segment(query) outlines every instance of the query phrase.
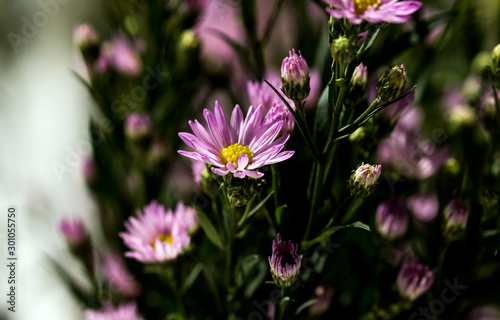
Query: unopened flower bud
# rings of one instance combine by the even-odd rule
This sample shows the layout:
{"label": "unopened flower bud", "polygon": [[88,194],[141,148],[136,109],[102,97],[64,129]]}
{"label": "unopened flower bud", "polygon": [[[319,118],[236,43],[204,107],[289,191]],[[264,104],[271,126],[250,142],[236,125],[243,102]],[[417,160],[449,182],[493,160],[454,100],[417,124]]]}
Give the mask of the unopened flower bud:
{"label": "unopened flower bud", "polygon": [[376,227],[379,233],[385,238],[389,240],[392,240],[402,236],[406,233],[409,223],[409,214],[403,201],[394,197],[378,205],[376,213]]}
{"label": "unopened flower bud", "polygon": [[494,207],[498,203],[500,196],[499,192],[494,188],[490,187],[481,187],[479,191],[478,192],[478,198],[479,202],[482,206],[486,208],[490,208]]}
{"label": "unopened flower bud", "polygon": [[460,105],[450,110],[449,115],[449,123],[452,131],[456,132],[457,131],[464,128],[472,128],[476,126],[477,122],[477,117],[476,113],[474,109],[466,105]]}
{"label": "unopened flower bud", "polygon": [[347,103],[353,105],[359,103],[363,97],[366,88],[367,82],[367,68],[361,62],[354,70],[350,81],[349,90],[347,97]]}
{"label": "unopened flower bud", "polygon": [[445,222],[444,231],[445,237],[450,241],[456,240],[462,236],[465,231],[466,226],[469,213],[469,210],[468,206],[464,204],[460,198],[456,198],[451,201],[444,209],[444,224]]}
{"label": "unopened flower bud", "polygon": [[332,41],[330,45],[331,53],[333,59],[338,62],[342,65],[346,65],[356,58],[356,48],[355,44],[353,40],[349,38],[344,36],[340,36]]}
{"label": "unopened flower bud", "polygon": [[277,234],[277,241],[273,240],[272,255],[268,259],[270,266],[273,279],[277,285],[284,287],[289,287],[293,285],[299,274],[301,263],[301,259],[297,252],[298,248],[298,244],[294,244],[290,241],[286,242],[281,240],[281,235]]}
{"label": "unopened flower bud", "polygon": [[377,92],[380,97],[382,101],[391,101],[397,98],[406,84],[407,77],[405,68],[403,64],[401,65],[397,65],[385,71],[379,80],[377,84]]}
{"label": "unopened flower bud", "polygon": [[62,218],[59,224],[59,228],[66,240],[68,244],[72,247],[77,247],[83,244],[87,238],[87,233],[85,227],[81,219],[75,218],[74,219],[68,218]]}
{"label": "unopened flower bud", "polygon": [[487,51],[481,51],[473,58],[471,66],[472,71],[476,74],[483,75],[487,73],[492,67],[491,65],[492,61],[492,56],[491,52]]}
{"label": "unopened flower bud", "polygon": [[377,181],[381,173],[381,165],[375,165],[363,164],[354,172],[350,178],[349,182],[349,186],[352,196],[356,198],[365,198],[370,195],[377,184]]}
{"label": "unopened flower bud", "polygon": [[252,197],[254,194],[251,189],[251,187],[245,185],[242,185],[238,186],[234,186],[228,187],[227,192],[228,202],[238,207],[245,206]]}
{"label": "unopened flower bud", "polygon": [[125,121],[125,133],[128,138],[133,141],[139,140],[145,137],[149,134],[151,127],[151,122],[150,115],[146,113],[133,113],[128,115]]}
{"label": "unopened flower bud", "polygon": [[81,24],[74,29],[73,39],[75,44],[83,51],[91,47],[99,45],[100,38],[98,33],[92,25],[88,24]]}
{"label": "unopened flower bud", "polygon": [[443,166],[444,170],[445,173],[451,176],[457,176],[460,172],[460,165],[458,161],[454,158],[450,158],[445,161]]}
{"label": "unopened flower bud", "polygon": [[406,301],[413,301],[427,291],[433,284],[435,276],[435,272],[428,267],[422,264],[417,260],[413,261],[407,260],[403,263],[397,278],[397,287],[400,294]]}
{"label": "unopened flower bud", "polygon": [[289,56],[284,59],[282,63],[281,70],[282,90],[288,98],[294,101],[301,101],[308,97],[310,90],[310,84],[309,69],[306,60],[302,56],[300,50],[298,56],[294,49],[289,52]]}

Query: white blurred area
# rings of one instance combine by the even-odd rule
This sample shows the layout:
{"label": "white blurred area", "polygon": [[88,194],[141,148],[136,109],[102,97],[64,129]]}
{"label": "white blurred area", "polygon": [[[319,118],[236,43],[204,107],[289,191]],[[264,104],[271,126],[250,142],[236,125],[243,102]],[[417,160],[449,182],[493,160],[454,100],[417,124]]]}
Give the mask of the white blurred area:
{"label": "white blurred area", "polygon": [[[82,69],[72,41],[72,29],[79,23],[88,21],[92,23],[102,22],[103,10],[98,0],[59,0],[59,11],[38,29],[38,33],[26,43],[21,44],[16,53],[7,36],[11,32],[22,36],[23,18],[31,19],[41,8],[38,0],[0,0],[0,214],[0,319],[10,319],[65,320],[82,319],[82,307],[74,301],[69,290],[51,267],[47,256],[57,259],[77,274],[82,274],[79,264],[71,257],[57,227],[59,218],[68,215],[80,215],[88,225],[94,225],[95,206],[84,182],[79,165],[67,156],[87,139],[83,133],[87,127],[90,113],[95,112],[93,102],[83,86],[71,71]],[[6,242],[7,220],[7,208],[12,205],[17,209],[17,260],[16,278],[17,304],[15,313],[7,312],[7,246]],[[71,167],[59,179],[53,168],[55,162]]]}

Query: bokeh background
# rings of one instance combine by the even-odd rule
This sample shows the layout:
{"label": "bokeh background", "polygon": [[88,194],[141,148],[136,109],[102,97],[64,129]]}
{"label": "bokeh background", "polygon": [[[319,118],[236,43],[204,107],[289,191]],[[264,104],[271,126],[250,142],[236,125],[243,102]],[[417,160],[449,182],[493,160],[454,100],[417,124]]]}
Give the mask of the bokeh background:
{"label": "bokeh background", "polygon": [[[83,160],[91,151],[81,147],[88,138],[85,133],[88,127],[89,115],[98,113],[93,101],[86,90],[72,73],[83,71],[83,66],[72,39],[73,28],[81,22],[90,22],[100,30],[106,30],[107,26],[102,0],[67,0],[59,2],[57,11],[28,41],[14,48],[8,35],[12,33],[20,35],[26,19],[30,19],[41,10],[41,4],[50,1],[26,0],[0,0],[0,222],[0,281],[1,285],[0,319],[62,319],[69,320],[82,318],[81,307],[72,299],[69,291],[57,276],[47,260],[48,255],[73,267],[76,276],[82,273],[82,266],[67,252],[65,243],[57,228],[59,217],[80,214],[90,228],[94,225],[95,207],[80,170]],[[437,61],[434,71],[437,75],[434,80],[457,77],[457,83],[463,81],[460,72],[465,73],[469,70],[453,68],[483,49],[492,48],[499,40],[500,0],[476,0],[478,9],[469,24],[472,34],[480,35],[480,40],[469,36],[466,29],[448,48],[442,49],[441,61]],[[18,261],[17,278],[19,282],[16,314],[7,314],[4,299],[6,292],[6,269],[4,265],[6,254],[6,221],[5,214],[9,205],[17,207]],[[68,170],[62,173],[56,169],[62,163]],[[96,228],[90,232],[99,235]],[[435,2],[430,0],[423,3]]]}

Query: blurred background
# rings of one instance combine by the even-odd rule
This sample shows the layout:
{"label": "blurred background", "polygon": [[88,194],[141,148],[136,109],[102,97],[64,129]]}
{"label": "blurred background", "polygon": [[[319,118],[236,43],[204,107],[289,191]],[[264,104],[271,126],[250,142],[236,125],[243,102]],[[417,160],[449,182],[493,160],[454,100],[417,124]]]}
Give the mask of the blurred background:
{"label": "blurred background", "polygon": [[[86,146],[89,116],[98,114],[95,104],[82,83],[75,77],[74,72],[83,73],[84,67],[80,54],[73,43],[73,28],[80,23],[89,22],[99,30],[109,28],[101,1],[95,0],[80,1],[74,0],[0,0],[0,212],[0,242],[0,268],[1,298],[0,319],[82,319],[82,307],[72,299],[68,288],[59,278],[48,262],[47,257],[66,262],[84,282],[82,267],[68,252],[62,236],[56,228],[61,216],[80,215],[88,226],[97,226],[96,207],[82,175],[83,159],[92,152]],[[459,37],[446,48],[438,48],[446,51],[436,63],[433,75],[426,78],[435,82],[457,78],[457,84],[461,84],[469,69],[455,69],[454,66],[473,57],[481,50],[490,50],[499,40],[498,20],[500,7],[500,0],[478,0],[471,33],[481,34],[481,38],[474,43],[463,43],[462,39],[475,40],[468,36]],[[5,283],[7,271],[3,264],[6,259],[6,214],[8,206],[15,206],[17,210],[17,253],[18,257],[17,276],[18,283],[16,313],[7,314],[4,299],[7,293]],[[284,36],[283,41],[291,44],[280,48],[284,53],[294,44]],[[49,12],[45,17],[39,14],[42,10]],[[441,1],[441,8],[445,7],[447,1]],[[416,70],[408,70],[416,75]],[[435,1],[422,1],[429,4]],[[34,19],[39,25],[32,24]]]}

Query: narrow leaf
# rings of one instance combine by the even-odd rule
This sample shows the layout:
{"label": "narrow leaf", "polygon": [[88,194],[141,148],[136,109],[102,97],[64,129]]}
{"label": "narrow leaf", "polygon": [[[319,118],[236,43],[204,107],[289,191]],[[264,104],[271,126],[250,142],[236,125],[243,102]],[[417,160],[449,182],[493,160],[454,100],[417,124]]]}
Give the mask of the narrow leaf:
{"label": "narrow leaf", "polygon": [[198,213],[199,223],[202,228],[210,241],[221,250],[223,249],[223,244],[220,238],[219,234],[212,223],[202,210],[201,210],[197,207],[196,206],[197,215]]}

